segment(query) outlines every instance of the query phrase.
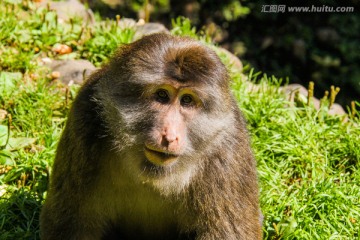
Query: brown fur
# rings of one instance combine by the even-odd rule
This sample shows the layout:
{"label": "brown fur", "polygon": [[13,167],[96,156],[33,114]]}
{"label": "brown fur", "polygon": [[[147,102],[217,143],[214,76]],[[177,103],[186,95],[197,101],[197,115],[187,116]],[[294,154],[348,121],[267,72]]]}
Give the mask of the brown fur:
{"label": "brown fur", "polygon": [[[148,36],[129,45],[121,47],[109,63],[91,77],[80,90],[70,112],[66,126],[59,144],[52,174],[47,198],[41,214],[41,239],[61,239],[199,239],[209,240],[216,239],[261,239],[260,213],[258,199],[258,188],[255,161],[251,151],[245,122],[229,89],[229,81],[226,69],[212,50],[193,40],[164,34],[157,34]],[[164,82],[176,87],[190,86],[196,88],[202,101],[202,106],[198,108],[179,109],[180,115],[176,119],[185,123],[183,131],[185,139],[177,163],[169,167],[154,167],[144,158],[144,142],[149,139],[155,139],[157,129],[162,126],[162,115],[166,115],[167,106],[160,106],[157,110],[153,108],[147,97],[152,86],[156,86],[157,82]]]}

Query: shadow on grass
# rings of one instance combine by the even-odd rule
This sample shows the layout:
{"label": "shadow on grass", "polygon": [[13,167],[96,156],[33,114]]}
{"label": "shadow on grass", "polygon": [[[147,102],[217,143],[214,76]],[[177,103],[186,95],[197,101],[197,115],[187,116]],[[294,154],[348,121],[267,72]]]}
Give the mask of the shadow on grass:
{"label": "shadow on grass", "polygon": [[[20,190],[15,190],[11,193],[6,194],[0,198],[0,240],[5,240],[24,239],[31,240],[40,239],[39,234],[39,215],[43,200],[38,196],[40,195],[25,188],[18,189]],[[12,194],[9,198],[7,194]]]}

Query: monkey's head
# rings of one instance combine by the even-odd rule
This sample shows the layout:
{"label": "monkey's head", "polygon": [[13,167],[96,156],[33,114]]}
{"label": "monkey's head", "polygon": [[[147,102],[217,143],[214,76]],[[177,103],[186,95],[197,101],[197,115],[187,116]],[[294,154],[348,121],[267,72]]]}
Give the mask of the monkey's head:
{"label": "monkey's head", "polygon": [[[170,192],[174,184],[178,185],[176,189],[186,186],[197,170],[203,163],[205,154],[215,148],[223,147],[221,143],[225,141],[224,137],[234,131],[235,126],[234,101],[230,92],[227,70],[214,51],[195,40],[163,34],[155,34],[143,38],[131,44],[121,47],[105,67],[97,88],[97,98],[103,107],[101,113],[104,117],[106,126],[116,149],[121,156],[119,161],[126,161],[123,165],[127,167],[144,181],[152,183],[155,187],[162,188],[164,192]],[[157,180],[162,186],[157,186]]]}

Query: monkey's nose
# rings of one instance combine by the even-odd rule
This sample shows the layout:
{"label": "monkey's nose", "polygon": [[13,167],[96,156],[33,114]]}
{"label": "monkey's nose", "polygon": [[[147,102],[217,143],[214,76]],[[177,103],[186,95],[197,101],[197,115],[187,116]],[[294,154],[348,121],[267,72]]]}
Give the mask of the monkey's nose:
{"label": "monkey's nose", "polygon": [[168,129],[166,131],[166,128],[164,132],[163,130],[161,141],[161,146],[165,147],[168,151],[173,152],[178,152],[179,150],[179,137],[177,133],[176,135],[176,131],[172,131]]}
{"label": "monkey's nose", "polygon": [[166,142],[170,144],[170,143],[177,142],[178,141],[178,137],[175,135],[166,135],[162,138],[164,138]]}
{"label": "monkey's nose", "polygon": [[174,143],[172,142],[177,142],[179,139],[178,135],[174,129],[168,128],[164,128],[163,132],[162,133],[162,140],[167,144]]}
{"label": "monkey's nose", "polygon": [[178,141],[178,137],[176,136],[172,136],[166,135],[162,137],[161,144],[163,146],[170,149],[171,148],[177,148]]}

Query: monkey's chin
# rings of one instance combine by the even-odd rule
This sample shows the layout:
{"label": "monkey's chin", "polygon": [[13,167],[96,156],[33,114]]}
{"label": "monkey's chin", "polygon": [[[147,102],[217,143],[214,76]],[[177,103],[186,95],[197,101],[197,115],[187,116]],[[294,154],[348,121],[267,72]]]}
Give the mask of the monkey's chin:
{"label": "monkey's chin", "polygon": [[177,162],[179,156],[174,154],[169,153],[160,151],[156,151],[156,150],[145,147],[144,149],[144,153],[147,160],[154,165],[160,167],[169,167],[173,165]]}

